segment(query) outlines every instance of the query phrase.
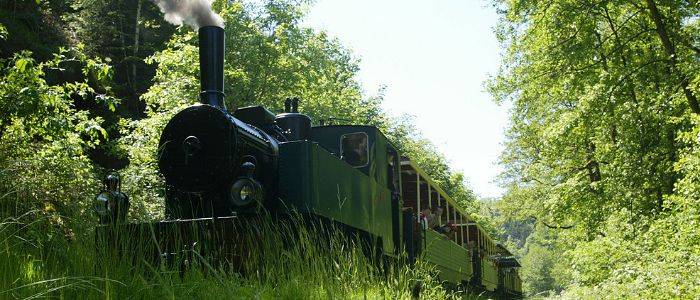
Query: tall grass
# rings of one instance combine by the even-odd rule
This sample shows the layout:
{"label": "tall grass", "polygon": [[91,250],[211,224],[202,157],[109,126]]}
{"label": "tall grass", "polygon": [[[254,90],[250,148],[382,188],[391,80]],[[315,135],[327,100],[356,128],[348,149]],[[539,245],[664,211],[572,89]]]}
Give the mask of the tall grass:
{"label": "tall grass", "polygon": [[[434,269],[419,260],[414,268],[390,262],[380,270],[374,262],[374,258],[360,247],[361,241],[321,223],[308,223],[295,216],[282,223],[267,215],[242,227],[248,238],[240,240],[240,264],[225,260],[213,261],[196,247],[185,247],[189,240],[173,235],[174,245],[184,245],[178,249],[157,249],[149,239],[156,237],[157,231],[143,232],[123,240],[127,243],[109,245],[102,237],[95,238],[94,230],[77,235],[72,242],[62,236],[48,236],[51,223],[48,218],[37,212],[30,212],[16,217],[6,217],[0,224],[0,299],[33,299],[38,298],[83,299],[249,299],[409,299],[416,283],[420,281],[422,299],[458,298],[458,294],[445,290],[435,278]],[[160,252],[174,252],[185,253],[168,260],[152,254]],[[143,250],[135,252],[128,249],[135,247]],[[181,266],[189,267],[182,273]]]}

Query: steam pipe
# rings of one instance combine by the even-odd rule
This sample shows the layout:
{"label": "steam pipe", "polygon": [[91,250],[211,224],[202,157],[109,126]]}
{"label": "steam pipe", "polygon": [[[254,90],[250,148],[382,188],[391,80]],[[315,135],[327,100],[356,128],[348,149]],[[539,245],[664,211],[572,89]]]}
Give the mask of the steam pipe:
{"label": "steam pipe", "polygon": [[207,104],[226,110],[224,99],[224,73],[223,75],[225,40],[224,38],[225,32],[223,28],[216,26],[205,26],[199,28],[199,46],[200,68],[200,78],[201,84],[200,103]]}

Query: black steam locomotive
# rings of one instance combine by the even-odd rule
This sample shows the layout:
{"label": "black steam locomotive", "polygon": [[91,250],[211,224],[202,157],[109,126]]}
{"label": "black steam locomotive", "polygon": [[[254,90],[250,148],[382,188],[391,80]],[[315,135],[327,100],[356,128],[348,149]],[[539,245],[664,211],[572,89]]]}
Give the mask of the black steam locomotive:
{"label": "black steam locomotive", "polygon": [[[188,238],[193,242],[222,244],[224,249],[234,249],[236,220],[264,210],[278,215],[293,211],[309,218],[325,220],[371,239],[384,257],[398,259],[403,253],[412,261],[421,257],[438,268],[440,279],[457,284],[469,284],[485,290],[516,296],[521,295],[521,285],[517,270],[520,265],[505,248],[497,244],[428,176],[406,157],[402,155],[376,127],[355,125],[312,126],[310,118],[298,112],[298,101],[287,99],[284,113],[276,115],[261,106],[237,108],[231,115],[225,107],[223,85],[224,29],[208,25],[199,29],[201,80],[201,103],[186,108],[175,115],[163,130],[159,143],[158,164],[166,182],[165,221],[149,224],[121,224],[133,233],[146,231],[143,227],[150,226],[161,239],[158,249],[164,252],[173,233],[197,227],[215,234],[201,234]],[[97,203],[102,207],[114,207],[99,210],[105,223],[115,223],[122,219],[128,202],[115,197],[111,205],[103,199]],[[437,215],[431,228],[420,224],[420,211],[438,207],[445,212]],[[451,228],[448,232],[439,232],[435,229],[447,225]]]}

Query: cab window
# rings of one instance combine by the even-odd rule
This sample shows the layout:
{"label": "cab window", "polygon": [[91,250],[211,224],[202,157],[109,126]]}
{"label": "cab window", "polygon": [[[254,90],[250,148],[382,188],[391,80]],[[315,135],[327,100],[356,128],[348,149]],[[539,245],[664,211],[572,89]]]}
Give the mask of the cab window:
{"label": "cab window", "polygon": [[366,133],[362,132],[352,133],[341,135],[341,159],[345,161],[353,167],[365,167],[368,163],[368,137]]}

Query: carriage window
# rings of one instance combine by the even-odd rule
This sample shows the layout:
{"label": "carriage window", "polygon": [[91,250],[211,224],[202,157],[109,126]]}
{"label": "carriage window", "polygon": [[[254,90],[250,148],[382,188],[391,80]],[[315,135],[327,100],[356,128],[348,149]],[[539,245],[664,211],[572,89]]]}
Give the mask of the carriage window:
{"label": "carriage window", "polygon": [[354,167],[365,167],[368,163],[368,137],[366,133],[362,132],[354,133],[345,134],[341,136],[341,150],[340,148],[342,154],[341,159],[345,161]]}

